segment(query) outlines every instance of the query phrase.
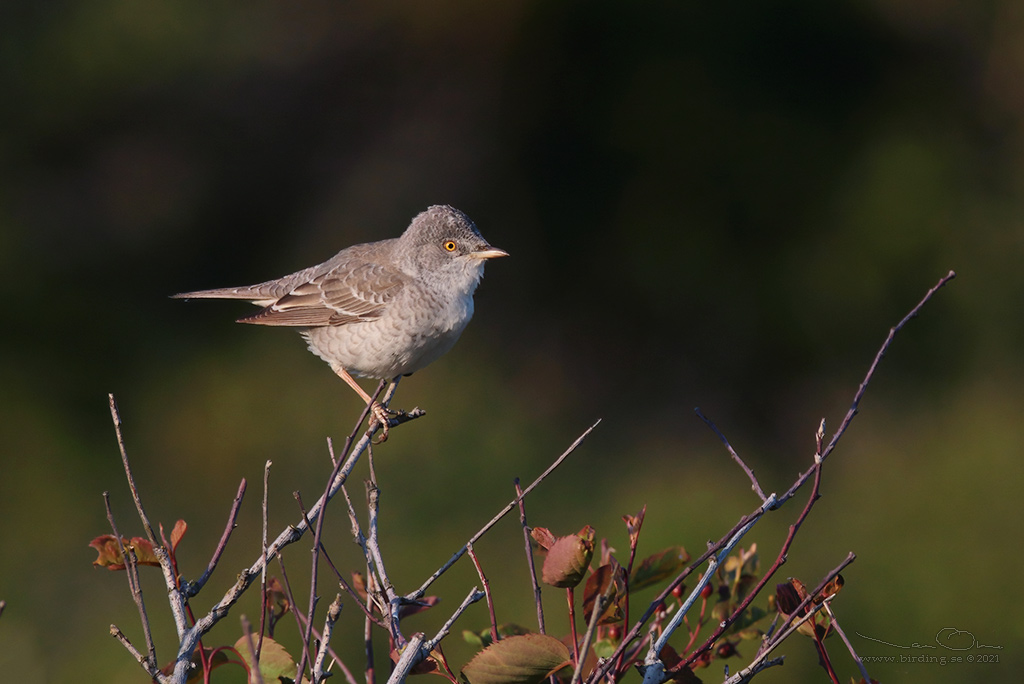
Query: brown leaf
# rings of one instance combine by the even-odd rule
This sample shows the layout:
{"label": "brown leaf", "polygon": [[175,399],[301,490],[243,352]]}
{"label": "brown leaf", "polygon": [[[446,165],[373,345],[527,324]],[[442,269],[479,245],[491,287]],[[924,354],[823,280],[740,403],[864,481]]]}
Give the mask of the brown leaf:
{"label": "brown leaf", "polygon": [[364,574],[359,572],[352,572],[351,575],[352,579],[351,586],[365,602],[368,595],[366,585],[366,578]]}
{"label": "brown leaf", "polygon": [[[806,595],[806,591],[799,580],[792,579],[787,583],[776,585],[776,603],[778,611],[782,614],[787,617],[797,610],[798,607]],[[803,615],[806,611],[802,610],[799,615]]]}
{"label": "brown leaf", "polygon": [[837,574],[822,590],[814,599],[816,603],[820,603],[824,600],[833,596],[839,592],[843,588],[845,581],[841,575]]}
{"label": "brown leaf", "polygon": [[545,583],[555,587],[568,588],[577,586],[585,575],[593,555],[595,531],[588,525],[577,534],[558,538],[549,549],[542,568],[542,578]]}
{"label": "brown leaf", "polygon": [[462,678],[470,684],[536,684],[571,662],[569,649],[560,641],[550,636],[538,634],[529,634],[517,636],[511,636],[493,644],[477,654],[462,670]]}
{"label": "brown leaf", "polygon": [[626,594],[626,574],[624,568],[612,557],[610,563],[601,566],[587,578],[584,593],[584,610],[585,620],[589,622],[597,598],[601,595],[608,595],[608,602],[599,619],[599,624],[611,624],[622,620],[623,616],[622,601]]}
{"label": "brown leaf", "polygon": [[[410,669],[409,674],[436,674],[448,677],[441,670],[442,663],[447,672],[448,666],[443,654],[440,649],[436,649]],[[398,663],[405,648],[400,649],[392,649],[389,654],[393,663]]]}
{"label": "brown leaf", "polygon": [[436,596],[429,596],[419,600],[414,603],[405,603],[399,607],[398,615],[399,621],[404,618],[427,610],[437,604],[441,599]]}
{"label": "brown leaf", "polygon": [[547,528],[541,527],[533,527],[530,533],[532,537],[542,549],[549,550],[555,543],[556,539],[552,533]]}
{"label": "brown leaf", "polygon": [[[664,665],[666,670],[669,671],[681,662],[682,658],[678,654],[670,645],[666,645],[658,655]],[[687,684],[702,684],[701,680],[696,676],[690,667],[685,667],[675,672],[670,672],[671,681],[680,682]]]}
{"label": "brown leaf", "polygon": [[640,531],[646,512],[646,503],[636,516],[626,515],[621,518],[626,523],[631,549],[635,550],[637,545]]}
{"label": "brown leaf", "polygon": [[271,576],[267,582],[266,593],[266,605],[271,613],[279,617],[289,612],[291,608],[291,603],[285,590],[278,578]]}
{"label": "brown leaf", "polygon": [[[124,570],[126,566],[116,539],[114,535],[106,534],[95,538],[88,545],[98,551],[98,557],[92,564],[101,567],[105,567],[111,571]],[[138,565],[147,565],[159,567],[160,563],[154,554],[152,544],[146,539],[135,537],[130,540],[123,537],[121,541],[127,552],[129,548],[134,550]]]}

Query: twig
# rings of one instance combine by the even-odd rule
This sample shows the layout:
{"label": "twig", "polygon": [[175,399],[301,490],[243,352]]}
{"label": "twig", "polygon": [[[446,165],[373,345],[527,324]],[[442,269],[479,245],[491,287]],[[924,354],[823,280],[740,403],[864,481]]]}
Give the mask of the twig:
{"label": "twig", "polygon": [[514,499],[475,534],[471,537],[469,541],[453,554],[451,558],[429,577],[421,587],[405,597],[410,600],[416,600],[422,597],[429,586],[465,554],[469,545],[476,542],[508,513],[516,507],[518,503],[537,486],[567,458],[597,426],[601,421],[599,420],[586,430],[539,476],[519,495]]}
{"label": "twig", "polygon": [[[896,326],[891,328],[886,339],[876,355],[859,387],[855,394],[850,408],[827,446],[821,453],[821,459],[825,460],[833,451],[859,410],[859,405],[878,366],[894,340],[896,334],[911,320],[917,316],[922,308],[934,295],[941,288],[957,276],[953,270],[939,280]],[[813,473],[813,468],[802,474],[779,500],[780,506],[793,496],[796,492]]]}
{"label": "twig", "polygon": [[161,682],[167,681],[167,679],[156,666],[150,663],[148,658],[132,645],[130,641],[116,625],[110,624],[110,634],[119,641],[122,645],[137,661],[150,676]]}
{"label": "twig", "polygon": [[[327,652],[331,657],[334,664],[337,664],[346,680],[350,684],[358,684],[354,676],[344,663],[338,654],[328,644]],[[320,632],[314,627],[312,631],[312,636],[320,641],[324,638]],[[305,616],[301,615],[297,615],[300,620],[305,620]],[[299,628],[301,633],[302,627]]]}
{"label": "twig", "polygon": [[[339,460],[340,466],[336,468],[325,497],[321,497],[311,508],[307,517],[295,525],[288,526],[268,547],[265,562],[262,555],[249,567],[241,571],[236,582],[212,608],[181,636],[179,649],[175,664],[173,681],[177,684],[184,684],[191,656],[201,636],[207,632],[226,615],[231,608],[259,575],[265,563],[275,558],[281,549],[299,540],[308,528],[306,520],[318,516],[321,508],[336,494],[351,472],[370,439],[364,435],[353,447],[349,455]],[[425,414],[414,410],[401,416],[397,424],[416,419]]]}
{"label": "twig", "polygon": [[[373,560],[375,568],[386,598],[389,603],[394,603],[396,599],[395,591],[384,566],[382,554],[379,547],[378,524],[379,512],[380,490],[372,481],[366,481],[366,488],[368,511],[368,526],[369,534],[366,540],[366,547]],[[397,611],[393,617],[395,627],[397,627]]]}
{"label": "twig", "polygon": [[370,592],[370,585],[374,582],[373,577],[368,564],[367,569],[367,586],[366,611],[366,617],[364,621],[364,650],[366,663],[364,677],[366,684],[375,684],[376,680],[376,674],[372,633],[372,596]]}
{"label": "twig", "polygon": [[578,684],[581,680],[582,670],[595,633],[596,628],[600,618],[603,614],[609,602],[611,594],[615,591],[615,583],[613,579],[608,584],[606,588],[595,597],[595,601],[587,628],[580,651],[582,656],[577,658],[576,666],[569,684]]}
{"label": "twig", "polygon": [[646,610],[622,639],[612,655],[593,670],[588,678],[588,682],[597,682],[611,669],[617,660],[626,650],[631,642],[639,637],[644,626],[660,605],[695,569],[700,567],[731,542],[738,543],[739,539],[774,505],[774,499],[771,495],[768,500],[751,513],[741,518],[732,529],[717,542],[709,545],[707,550],[679,573],[651,602]]}
{"label": "twig", "polygon": [[388,631],[397,647],[401,646],[405,640],[400,630],[400,606],[407,601],[402,597],[398,597],[384,566],[383,556],[379,548],[378,527],[379,505],[380,490],[373,481],[366,481],[366,485],[368,513],[368,526],[369,534],[366,539],[365,549],[371,562],[368,567],[371,572],[375,572],[384,593],[383,599],[380,603],[381,612],[388,621]]}
{"label": "twig", "polygon": [[[818,450],[815,459],[815,464],[796,479],[790,489],[772,505],[777,509],[796,493],[811,476],[818,472],[822,462],[832,451],[856,414],[858,406],[879,363],[887,351],[895,336],[907,322],[916,316],[920,310],[938,290],[956,276],[951,270],[947,275],[940,279],[937,284],[928,291],[924,297],[896,326],[892,328],[856,392],[850,409],[826,448]],[[596,668],[588,678],[588,682],[596,682],[607,673],[611,666],[611,662],[624,652],[631,642],[638,637],[643,626],[653,613],[656,606],[697,567],[713,554],[741,528],[754,522],[762,516],[765,509],[763,504],[759,509],[741,519],[731,531],[679,574],[654,600],[644,614],[623,638],[611,657]],[[757,591],[752,591],[749,596],[755,596]]]}
{"label": "twig", "polygon": [[489,583],[478,560],[472,545],[468,545],[468,553],[473,562],[484,589],[489,613],[492,643],[496,643],[499,639],[495,611]]}
{"label": "twig", "polygon": [[249,676],[249,681],[255,684],[263,684],[262,673],[260,669],[258,656],[255,647],[252,635],[251,624],[244,614],[240,616],[240,620],[244,636],[252,658]]}
{"label": "twig", "polygon": [[440,641],[448,635],[455,622],[469,606],[486,597],[485,594],[473,587],[467,596],[451,616],[438,631],[433,638],[426,642],[423,647],[424,652],[428,654],[437,646]]}
{"label": "twig", "polygon": [[[350,530],[355,542],[360,546],[367,565],[368,579],[373,577],[374,565],[372,557],[366,545],[366,537],[362,531],[351,500],[346,487],[341,487],[346,503],[351,526]],[[364,604],[362,598],[353,590],[348,585],[339,574],[339,579],[363,610],[367,618],[386,631],[390,631],[387,622],[374,616],[371,607],[371,592],[367,590],[367,603]]]}
{"label": "twig", "polygon": [[725,436],[711,420],[704,415],[699,407],[694,409],[698,417],[716,434],[726,447],[732,457],[747,475],[751,482],[751,487],[763,503],[767,499],[753,471],[738,455]]}
{"label": "twig", "polygon": [[577,667],[581,660],[579,649],[579,643],[577,634],[576,623],[574,593],[574,587],[568,586],[566,590],[568,613],[568,617],[570,629],[570,639],[572,643],[573,660]]}
{"label": "twig", "polygon": [[823,606],[830,618],[832,627],[835,629],[846,646],[852,658],[860,670],[865,682],[870,682],[871,678],[867,671],[862,659],[856,651],[849,639],[839,624],[838,620],[831,608],[831,597],[823,602]]}
{"label": "twig", "polygon": [[[297,678],[301,681],[305,667],[307,654],[312,662],[312,650],[311,635],[312,623],[315,613],[315,609],[319,599],[317,592],[318,567],[320,546],[320,534],[322,530],[324,509],[322,507],[317,520],[314,536],[314,542],[312,550],[311,567],[310,593],[307,611],[301,632],[303,636],[303,651],[297,666]],[[310,524],[300,492],[296,491],[292,494],[297,501],[307,526]]]}
{"label": "twig", "polygon": [[122,430],[122,423],[114,396],[111,392],[108,396],[109,405],[123,466],[138,514],[149,540],[154,547],[159,546],[154,530],[146,513],[128,461]]}
{"label": "twig", "polygon": [[411,670],[422,658],[421,649],[424,637],[422,633],[417,633],[412,636],[405,647],[400,658],[390,676],[388,680],[388,684],[398,684],[404,681]]}
{"label": "twig", "polygon": [[125,547],[122,537],[117,527],[110,504],[109,492],[104,491],[103,496],[108,521],[110,525],[126,569],[126,574],[131,594],[139,612],[142,627],[147,650],[147,671],[158,669],[155,648],[141,587],[136,554]]}
{"label": "twig", "polygon": [[305,628],[305,616],[300,613],[297,609],[297,605],[287,572],[282,553],[277,558],[281,574],[283,586],[290,606],[290,612],[295,618],[298,633],[303,635]]}
{"label": "twig", "polygon": [[256,652],[256,658],[260,658],[265,633],[267,586],[267,561],[266,557],[268,540],[269,514],[269,504],[268,499],[270,470],[273,463],[269,458],[265,463],[263,477],[262,526],[261,546],[262,554],[261,583],[261,604],[259,637]]}
{"label": "twig", "polygon": [[335,623],[340,615],[342,607],[341,598],[340,594],[337,594],[335,599],[331,604],[327,612],[323,633],[320,639],[320,646],[313,664],[312,673],[312,678],[313,684],[320,684],[328,675],[323,670],[323,663],[326,656]]}
{"label": "twig", "polygon": [[182,593],[187,598],[194,597],[201,590],[212,574],[224,551],[232,533],[236,526],[240,507],[247,487],[247,482],[243,477],[240,484],[229,513],[228,520],[219,542],[202,576],[196,582],[182,582]]}
{"label": "twig", "polygon": [[835,568],[827,574],[813,591],[809,592],[777,630],[772,638],[763,643],[756,658],[747,667],[728,678],[724,684],[738,684],[746,681],[758,671],[763,668],[758,665],[765,661],[772,651],[794,632],[804,622],[811,618],[821,606],[816,606],[809,610],[801,617],[800,612],[811,604],[826,586],[830,582],[846,567],[855,560],[855,554],[849,553],[847,557]]}
{"label": "twig", "polygon": [[[168,598],[178,637],[182,640],[189,629],[185,599],[178,585],[177,577],[166,549],[157,540],[154,530],[144,509],[128,458],[122,431],[122,423],[113,393],[108,395],[109,406],[123,466],[138,514],[153,548],[153,552],[160,565],[168,592]],[[191,653],[198,641],[198,635],[190,650],[188,663],[180,663],[182,668],[191,663]]]}
{"label": "twig", "polygon": [[786,561],[788,553],[797,533],[819,497],[821,479],[822,461],[816,453],[814,470],[815,476],[811,492],[804,507],[794,523],[790,525],[788,533],[771,567],[764,573],[759,581],[743,600],[738,605],[730,616],[721,622],[718,626],[706,640],[702,646],[692,652],[690,656],[673,667],[670,671],[678,671],[683,667],[689,666],[704,651],[710,648],[714,643],[751,603],[777,571]]}
{"label": "twig", "polygon": [[535,601],[537,614],[539,633],[546,634],[541,589],[537,579],[534,557],[529,529],[526,518],[525,504],[519,478],[515,478],[514,482],[520,514],[520,520],[523,531],[525,549]]}

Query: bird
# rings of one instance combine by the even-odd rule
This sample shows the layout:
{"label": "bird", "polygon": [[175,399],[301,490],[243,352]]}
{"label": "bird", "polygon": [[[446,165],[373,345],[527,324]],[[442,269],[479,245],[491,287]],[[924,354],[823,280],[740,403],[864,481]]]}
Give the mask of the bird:
{"label": "bird", "polygon": [[369,396],[352,376],[366,377],[394,382],[427,366],[451,349],[474,314],[474,296],[488,259],[508,256],[507,252],[489,245],[466,214],[448,205],[434,205],[416,216],[400,237],[350,246],[323,263],[274,280],[247,286],[193,291],[171,295],[178,299],[244,299],[262,308],[257,313],[238,319],[240,323],[297,328],[311,351],[327,363],[364,400],[381,429],[380,442],[387,440],[390,417],[396,414]]}

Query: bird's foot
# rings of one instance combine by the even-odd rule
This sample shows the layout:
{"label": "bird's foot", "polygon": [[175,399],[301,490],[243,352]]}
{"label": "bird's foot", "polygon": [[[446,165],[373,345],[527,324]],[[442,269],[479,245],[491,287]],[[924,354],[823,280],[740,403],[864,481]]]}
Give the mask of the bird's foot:
{"label": "bird's foot", "polygon": [[391,410],[385,407],[377,401],[372,401],[370,408],[373,418],[370,423],[371,429],[374,422],[378,423],[381,427],[381,434],[379,440],[375,443],[380,444],[386,441],[389,434],[390,422],[392,417],[403,414],[405,412]]}

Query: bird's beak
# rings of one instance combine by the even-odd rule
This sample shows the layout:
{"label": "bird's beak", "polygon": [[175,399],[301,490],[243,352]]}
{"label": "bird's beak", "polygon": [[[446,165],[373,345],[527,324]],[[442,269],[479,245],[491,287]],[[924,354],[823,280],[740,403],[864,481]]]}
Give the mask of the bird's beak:
{"label": "bird's beak", "polygon": [[494,258],[510,256],[507,252],[503,250],[489,246],[487,249],[474,252],[470,255],[481,260],[486,260]]}

